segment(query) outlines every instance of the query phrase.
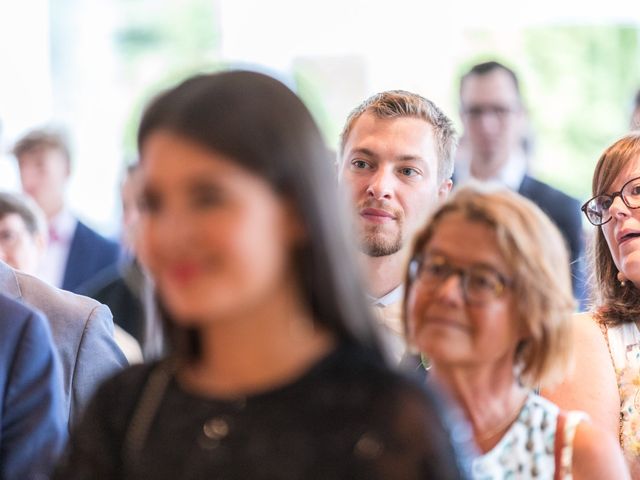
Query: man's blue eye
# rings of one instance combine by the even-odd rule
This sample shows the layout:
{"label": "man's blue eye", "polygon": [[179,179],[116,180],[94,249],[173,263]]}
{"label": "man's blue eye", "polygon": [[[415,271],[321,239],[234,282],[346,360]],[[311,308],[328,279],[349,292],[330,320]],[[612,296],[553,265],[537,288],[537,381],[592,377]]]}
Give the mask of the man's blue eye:
{"label": "man's blue eye", "polygon": [[418,173],[414,168],[404,167],[406,168],[403,168],[399,171],[405,176],[413,176],[418,175]]}

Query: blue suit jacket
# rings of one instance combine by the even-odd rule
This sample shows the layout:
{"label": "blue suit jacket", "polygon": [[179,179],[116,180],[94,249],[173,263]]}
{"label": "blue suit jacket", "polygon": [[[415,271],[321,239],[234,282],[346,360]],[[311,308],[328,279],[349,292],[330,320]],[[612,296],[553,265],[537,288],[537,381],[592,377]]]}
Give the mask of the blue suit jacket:
{"label": "blue suit jacket", "polygon": [[47,478],[66,441],[67,412],[64,407],[61,371],[46,321],[40,314],[0,294],[0,479],[26,479]]}
{"label": "blue suit jacket", "polygon": [[118,261],[120,250],[118,244],[103,237],[79,221],[78,221],[70,246],[68,257],[63,278],[62,289],[78,293],[80,286],[106,267],[116,263]]}

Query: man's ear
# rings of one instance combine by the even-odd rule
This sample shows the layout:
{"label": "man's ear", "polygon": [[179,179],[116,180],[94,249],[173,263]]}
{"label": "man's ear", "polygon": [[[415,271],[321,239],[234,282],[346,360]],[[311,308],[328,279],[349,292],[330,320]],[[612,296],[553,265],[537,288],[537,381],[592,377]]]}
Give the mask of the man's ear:
{"label": "man's ear", "polygon": [[66,164],[65,162],[66,168],[66,178],[68,181],[71,176],[71,169],[72,171],[71,163],[71,159],[67,158],[66,159]]}
{"label": "man's ear", "polygon": [[523,135],[525,135],[531,130],[529,113],[525,106],[526,105],[521,104],[519,109],[514,113],[516,114],[520,130]]}
{"label": "man's ear", "polygon": [[452,180],[450,179],[446,179],[441,182],[438,188],[438,200],[441,202],[445,200],[448,196],[452,188],[453,184]]}

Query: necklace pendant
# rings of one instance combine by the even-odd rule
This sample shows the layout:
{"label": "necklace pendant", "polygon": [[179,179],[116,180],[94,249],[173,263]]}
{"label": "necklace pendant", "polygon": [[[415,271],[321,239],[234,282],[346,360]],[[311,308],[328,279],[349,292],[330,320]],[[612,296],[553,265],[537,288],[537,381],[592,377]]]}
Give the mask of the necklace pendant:
{"label": "necklace pendant", "polygon": [[229,433],[229,427],[228,422],[223,419],[224,418],[216,417],[206,421],[203,426],[203,432],[206,437],[212,440],[221,440],[226,437]]}

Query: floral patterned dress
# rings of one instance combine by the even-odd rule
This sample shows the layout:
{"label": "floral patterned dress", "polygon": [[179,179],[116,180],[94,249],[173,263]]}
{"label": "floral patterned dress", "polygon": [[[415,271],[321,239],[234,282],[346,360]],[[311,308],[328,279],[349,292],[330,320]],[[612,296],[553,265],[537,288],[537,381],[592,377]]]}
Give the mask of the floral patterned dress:
{"label": "floral patterned dress", "polygon": [[[572,476],[571,472],[574,435],[579,422],[586,418],[586,414],[576,411],[566,412],[563,436],[560,443],[556,443],[556,432],[558,423],[559,407],[532,392],[528,397],[517,419],[494,448],[474,460],[472,466],[472,475],[474,480],[495,480],[536,479],[551,480],[555,478],[571,480]],[[559,456],[561,471],[556,477],[556,445],[563,445]]]}
{"label": "floral patterned dress", "polygon": [[616,373],[621,405],[620,420],[620,442],[626,457],[631,458],[640,457],[640,331],[635,323],[626,323],[606,328],[606,333],[610,351]]}

